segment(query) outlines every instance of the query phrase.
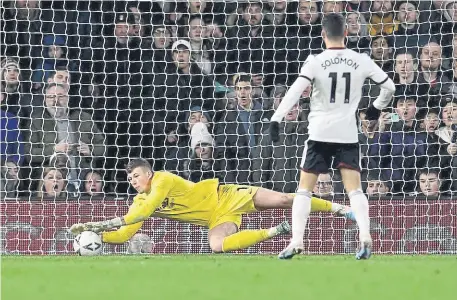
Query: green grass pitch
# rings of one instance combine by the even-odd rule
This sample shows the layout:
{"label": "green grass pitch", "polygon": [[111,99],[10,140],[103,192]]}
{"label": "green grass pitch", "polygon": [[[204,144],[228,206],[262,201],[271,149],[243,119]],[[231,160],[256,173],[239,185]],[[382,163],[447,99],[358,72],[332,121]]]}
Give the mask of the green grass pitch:
{"label": "green grass pitch", "polygon": [[56,256],[39,257],[3,256],[1,262],[1,300],[135,300],[152,299],[165,300],[169,299],[202,300],[245,300],[251,299],[268,300],[295,299],[318,300],[394,300],[398,299],[431,300],[446,300],[455,299],[457,283],[457,256],[373,256],[369,261],[356,261],[352,256],[301,256],[289,261],[281,261],[272,256],[216,255],[175,255],[167,256],[152,255],[148,256],[102,256],[98,257]]}

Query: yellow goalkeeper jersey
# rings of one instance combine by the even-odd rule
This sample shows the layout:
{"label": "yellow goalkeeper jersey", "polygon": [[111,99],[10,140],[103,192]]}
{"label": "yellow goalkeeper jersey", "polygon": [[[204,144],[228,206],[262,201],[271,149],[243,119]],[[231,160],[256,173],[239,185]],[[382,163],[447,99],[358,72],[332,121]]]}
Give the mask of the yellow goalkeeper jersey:
{"label": "yellow goalkeeper jersey", "polygon": [[[149,191],[135,196],[133,203],[130,207],[128,213],[123,217],[127,221],[134,220],[141,216],[151,216],[165,218],[203,226],[208,226],[211,217],[218,203],[218,187],[219,183],[218,179],[214,179],[204,180],[197,183],[191,182],[169,172],[162,171],[155,172],[152,178]],[[121,227],[121,229],[116,231],[103,233],[103,241],[112,243],[119,242],[124,242],[124,238],[130,236],[142,226],[143,222]]]}

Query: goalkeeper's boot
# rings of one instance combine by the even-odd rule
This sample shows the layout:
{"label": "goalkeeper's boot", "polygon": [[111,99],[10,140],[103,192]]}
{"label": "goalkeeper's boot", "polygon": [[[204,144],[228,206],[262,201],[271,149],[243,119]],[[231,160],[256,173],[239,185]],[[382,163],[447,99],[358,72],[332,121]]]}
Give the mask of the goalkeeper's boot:
{"label": "goalkeeper's boot", "polygon": [[297,242],[291,241],[290,243],[278,256],[279,259],[290,259],[294,256],[301,253],[303,250],[303,242]]}
{"label": "goalkeeper's boot", "polygon": [[277,234],[277,235],[288,234],[290,233],[292,229],[290,225],[287,221],[283,221],[283,222],[276,226]]}
{"label": "goalkeeper's boot", "polygon": [[355,256],[357,260],[368,259],[371,257],[372,251],[372,241],[370,236],[369,238],[363,239],[361,239],[360,246],[360,248],[356,254],[356,256]]}
{"label": "goalkeeper's boot", "polygon": [[339,209],[334,213],[338,216],[340,216],[345,217],[345,218],[355,222],[356,221],[354,213],[350,207],[342,205],[340,209]]}

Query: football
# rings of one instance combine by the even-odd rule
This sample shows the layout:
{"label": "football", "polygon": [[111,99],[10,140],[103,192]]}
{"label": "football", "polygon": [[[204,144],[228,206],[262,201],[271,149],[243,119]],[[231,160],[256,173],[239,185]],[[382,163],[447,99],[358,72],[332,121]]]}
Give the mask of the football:
{"label": "football", "polygon": [[82,256],[92,256],[99,255],[102,250],[102,244],[101,237],[97,234],[91,231],[86,231],[81,233],[75,238],[73,243],[74,251],[78,254]]}

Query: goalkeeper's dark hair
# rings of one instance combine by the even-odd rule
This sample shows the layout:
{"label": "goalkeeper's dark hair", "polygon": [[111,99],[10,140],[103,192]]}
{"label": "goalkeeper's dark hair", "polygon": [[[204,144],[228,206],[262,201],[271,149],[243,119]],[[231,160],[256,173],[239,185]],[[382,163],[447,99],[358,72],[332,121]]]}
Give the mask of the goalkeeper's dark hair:
{"label": "goalkeeper's dark hair", "polygon": [[322,21],[322,27],[326,34],[328,39],[333,40],[338,40],[344,38],[345,35],[346,25],[345,19],[343,15],[338,13],[330,13],[326,15],[325,15]]}
{"label": "goalkeeper's dark hair", "polygon": [[126,167],[126,172],[129,173],[130,173],[135,169],[140,167],[152,172],[152,168],[150,163],[145,159],[141,158],[136,158],[131,160],[130,160]]}

